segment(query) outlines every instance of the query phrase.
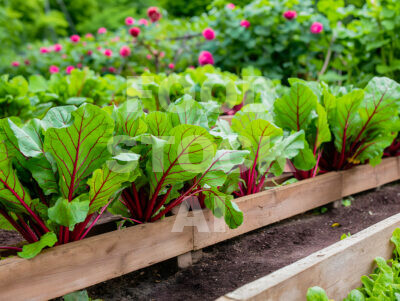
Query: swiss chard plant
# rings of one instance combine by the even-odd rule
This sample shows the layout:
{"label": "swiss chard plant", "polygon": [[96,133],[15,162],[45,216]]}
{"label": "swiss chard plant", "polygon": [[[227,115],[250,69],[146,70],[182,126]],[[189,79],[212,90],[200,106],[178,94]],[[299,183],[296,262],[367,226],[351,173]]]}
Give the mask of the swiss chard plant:
{"label": "swiss chard plant", "polygon": [[[0,202],[1,225],[8,229],[16,229],[28,243],[21,250],[17,247],[20,256],[27,258],[33,257],[45,247],[62,244],[83,239],[98,220],[118,191],[123,183],[132,180],[132,173],[127,171],[122,172],[114,167],[112,156],[107,146],[113,138],[114,122],[109,113],[91,104],[85,104],[78,108],[74,106],[57,107],[50,110],[42,120],[34,119],[23,125],[17,118],[1,119],[0,124]],[[138,158],[130,158],[131,162]]]}
{"label": "swiss chard plant", "polygon": [[[200,204],[212,210],[215,216],[224,218],[229,227],[234,228],[238,227],[243,221],[243,214],[234,202],[232,196],[221,192],[219,188],[224,185],[228,175],[237,166],[243,163],[244,159],[248,152],[226,148],[219,148],[221,139],[209,134],[209,125],[215,123],[215,117],[187,95],[170,106],[166,112],[152,112],[146,115],[142,110],[140,101],[129,101],[116,108],[113,113],[117,126],[117,133],[125,138],[119,139],[119,156],[131,156],[136,154],[140,155],[139,165],[136,170],[138,178],[123,190],[120,200],[113,204],[111,211],[120,214],[126,218],[142,222],[150,222],[155,221],[165,216],[175,207],[186,201],[190,201],[196,198]],[[134,146],[127,147],[131,142]]]}
{"label": "swiss chard plant", "polygon": [[304,131],[305,135],[305,147],[290,161],[294,171],[294,175],[297,179],[301,179],[315,177],[319,171],[319,165],[323,150],[322,143],[331,141],[331,135],[327,118],[327,114],[324,107],[318,101],[318,97],[314,91],[303,82],[297,80],[291,79],[291,88],[289,93],[278,99],[274,103],[275,122],[282,128],[289,131]]}
{"label": "swiss chard plant", "polygon": [[336,96],[325,90],[323,101],[328,116],[328,120],[333,138],[331,142],[324,144],[324,151],[320,161],[321,168],[325,170],[336,170],[347,169],[357,164],[367,162],[373,165],[378,164],[381,160],[384,151],[393,141],[396,136],[399,129],[400,122],[398,114],[398,102],[400,98],[400,85],[392,80],[387,78],[381,78],[375,77],[368,84],[364,90],[356,89],[346,94],[340,96]]}
{"label": "swiss chard plant", "polygon": [[[283,130],[275,125],[272,121],[272,117],[264,108],[263,104],[251,104],[242,108],[232,119],[231,132],[221,129],[219,130],[220,136],[224,138],[225,142],[230,144],[234,143],[234,137],[237,136],[238,148],[249,152],[244,163],[240,167],[240,174],[234,173],[231,175],[229,185],[225,185],[226,191],[233,192],[237,196],[242,196],[251,194],[262,191],[265,187],[265,182],[270,174],[277,176],[283,172],[287,159],[291,159],[298,155],[300,151],[304,148],[304,130],[296,132],[284,134]],[[232,185],[236,185],[236,189],[232,189]]]}

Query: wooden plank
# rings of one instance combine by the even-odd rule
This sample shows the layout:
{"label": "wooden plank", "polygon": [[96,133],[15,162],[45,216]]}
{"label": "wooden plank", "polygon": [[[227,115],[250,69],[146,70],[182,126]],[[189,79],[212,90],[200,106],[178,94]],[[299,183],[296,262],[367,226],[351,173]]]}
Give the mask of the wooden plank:
{"label": "wooden plank", "polygon": [[46,250],[33,259],[27,260],[16,257],[0,261],[0,300],[48,300],[92,285],[151,265],[191,251],[193,247],[193,237],[191,227],[185,227],[183,232],[172,232],[176,217],[169,217],[161,221],[132,227],[88,238],[78,242],[71,243]]}
{"label": "wooden plank", "polygon": [[336,243],[299,261],[243,286],[219,299],[219,301],[235,300],[292,301],[305,300],[307,289],[313,286],[319,286],[325,289],[329,297],[339,301],[345,298],[350,291],[361,285],[360,276],[370,274],[373,270],[373,259],[378,256],[390,259],[394,247],[390,242],[392,233],[400,224],[400,214],[397,214],[366,229],[342,241]]}
{"label": "wooden plank", "polygon": [[194,249],[196,250],[248,232],[307,211],[341,198],[341,174],[334,172],[295,183],[287,186],[280,187],[237,199],[236,203],[243,212],[244,216],[244,223],[238,228],[233,230],[228,228],[223,219],[216,218],[207,210],[203,210],[202,214],[198,213],[195,215],[199,218],[194,221]]}
{"label": "wooden plank", "polygon": [[400,176],[398,165],[398,157],[394,157],[390,158],[387,158],[383,159],[381,163],[375,167],[375,172],[378,186],[382,185],[398,180]]}
{"label": "wooden plank", "polygon": [[339,172],[342,174],[343,178],[342,197],[348,196],[357,193],[371,189],[377,187],[378,185],[375,168],[368,164],[357,166],[351,169]]}

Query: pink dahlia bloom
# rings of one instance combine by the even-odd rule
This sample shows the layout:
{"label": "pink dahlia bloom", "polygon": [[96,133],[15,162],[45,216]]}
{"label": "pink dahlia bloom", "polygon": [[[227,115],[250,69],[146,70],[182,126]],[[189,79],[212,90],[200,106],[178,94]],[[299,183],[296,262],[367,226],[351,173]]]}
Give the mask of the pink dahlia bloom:
{"label": "pink dahlia bloom", "polygon": [[75,43],[79,42],[80,38],[80,36],[78,35],[72,35],[70,38],[71,42]]}
{"label": "pink dahlia bloom", "polygon": [[250,22],[247,20],[243,20],[240,22],[240,26],[247,28],[250,27]]}
{"label": "pink dahlia bloom", "polygon": [[158,8],[159,7],[149,7],[147,11],[147,14],[149,18],[153,23],[158,21],[161,17],[161,14]]}
{"label": "pink dahlia bloom", "polygon": [[67,57],[67,54],[62,54],[61,58],[62,56],[62,59],[67,59],[68,55]]}
{"label": "pink dahlia bloom", "polygon": [[161,51],[163,52],[160,52],[159,57],[161,58],[165,57],[165,52]]}
{"label": "pink dahlia bloom", "polygon": [[51,65],[49,68],[49,72],[52,74],[58,73],[59,71],[59,67],[55,66],[56,65]]}
{"label": "pink dahlia bloom", "polygon": [[174,69],[175,67],[176,66],[172,63],[171,62],[168,66],[169,69]]}
{"label": "pink dahlia bloom", "polygon": [[148,24],[148,20],[143,18],[139,20],[138,23],[140,25],[142,25],[147,26]]}
{"label": "pink dahlia bloom", "polygon": [[41,47],[40,49],[40,53],[45,54],[45,53],[49,53],[50,52],[49,48],[45,47]]}
{"label": "pink dahlia bloom", "polygon": [[201,66],[209,64],[213,65],[214,63],[213,55],[210,52],[206,51],[202,51],[200,54],[198,59],[199,63]]}
{"label": "pink dahlia bloom", "polygon": [[93,52],[92,50],[88,50],[87,53],[88,56],[90,56],[94,53]]}
{"label": "pink dahlia bloom", "polygon": [[93,34],[89,33],[88,33],[84,36],[89,39],[94,38]]}
{"label": "pink dahlia bloom", "polygon": [[26,59],[25,61],[24,59],[24,64],[26,65],[30,65],[30,60]]}
{"label": "pink dahlia bloom", "polygon": [[14,67],[19,67],[20,65],[21,64],[17,61],[14,61],[10,64]]}
{"label": "pink dahlia bloom", "polygon": [[130,47],[126,46],[123,46],[121,47],[119,52],[122,57],[126,57],[130,56],[131,52],[131,51]]}
{"label": "pink dahlia bloom", "polygon": [[109,67],[108,70],[109,72],[114,73],[116,72],[116,68],[112,67]]}
{"label": "pink dahlia bloom", "polygon": [[111,57],[112,55],[112,50],[108,49],[105,49],[104,51],[104,55],[108,57]]}
{"label": "pink dahlia bloom", "polygon": [[73,66],[67,66],[66,69],[66,73],[68,74],[72,73],[70,72],[76,68]]}
{"label": "pink dahlia bloom", "polygon": [[287,20],[291,20],[296,18],[297,16],[297,12],[293,10],[289,10],[283,13],[283,17],[287,19]]}
{"label": "pink dahlia bloom", "polygon": [[82,63],[78,63],[77,66],[77,68],[82,68],[83,64],[82,66]]}
{"label": "pink dahlia bloom", "polygon": [[235,7],[236,6],[232,3],[230,3],[225,6],[229,9],[232,9],[232,11]]}
{"label": "pink dahlia bloom", "polygon": [[138,37],[140,33],[140,31],[141,31],[139,27],[133,27],[129,29],[129,31],[130,35],[134,37]]}
{"label": "pink dahlia bloom", "polygon": [[125,20],[125,24],[128,26],[133,25],[135,23],[135,19],[131,17],[127,17]]}
{"label": "pink dahlia bloom", "polygon": [[146,57],[149,61],[150,60],[152,59],[152,55],[151,54],[147,54]]}
{"label": "pink dahlia bloom", "polygon": [[53,47],[53,48],[55,52],[60,52],[62,49],[62,45],[60,44],[55,44]]}
{"label": "pink dahlia bloom", "polygon": [[195,67],[194,66],[190,66],[187,68],[191,69],[195,69]]}
{"label": "pink dahlia bloom", "polygon": [[214,40],[215,38],[215,33],[213,29],[211,28],[207,28],[203,30],[202,34],[206,40]]}
{"label": "pink dahlia bloom", "polygon": [[310,32],[314,34],[318,34],[322,32],[323,30],[323,24],[319,22],[315,22],[311,25],[310,30]]}
{"label": "pink dahlia bloom", "polygon": [[99,28],[97,32],[99,33],[97,34],[103,34],[107,33],[107,29],[104,27],[100,27],[102,28]]}

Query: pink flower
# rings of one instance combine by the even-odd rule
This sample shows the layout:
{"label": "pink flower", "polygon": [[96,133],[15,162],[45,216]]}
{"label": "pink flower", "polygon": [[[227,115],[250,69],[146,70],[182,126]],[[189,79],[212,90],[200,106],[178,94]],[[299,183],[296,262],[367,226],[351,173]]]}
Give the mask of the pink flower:
{"label": "pink flower", "polygon": [[20,63],[18,61],[14,61],[10,64],[14,67],[19,67]]}
{"label": "pink flower", "polygon": [[80,38],[80,36],[78,35],[72,35],[70,38],[71,42],[75,43],[79,42]]}
{"label": "pink flower", "polygon": [[247,20],[243,20],[240,22],[240,26],[247,28],[250,27],[250,22]]}
{"label": "pink flower", "polygon": [[30,61],[27,59],[25,60],[24,61],[25,66],[26,65],[30,65]]}
{"label": "pink flower", "polygon": [[159,53],[159,57],[161,58],[165,57],[165,51],[164,53],[163,51]]}
{"label": "pink flower", "polygon": [[195,67],[194,66],[190,66],[187,68],[191,69],[195,69]]}
{"label": "pink flower", "polygon": [[104,51],[104,55],[108,57],[111,57],[112,55],[112,50],[108,49],[105,49]]}
{"label": "pink flower", "polygon": [[283,17],[287,19],[287,20],[291,20],[296,18],[297,16],[297,12],[293,10],[289,10],[283,13]]}
{"label": "pink flower", "polygon": [[153,59],[152,58],[152,56],[153,55],[150,54],[146,55],[146,58],[149,60]]}
{"label": "pink flower", "polygon": [[67,66],[66,69],[66,73],[69,74],[70,74],[73,69],[75,69],[75,67],[73,66]]}
{"label": "pink flower", "polygon": [[149,7],[147,11],[147,14],[149,18],[153,23],[158,21],[161,17],[161,14],[158,8],[156,7]]}
{"label": "pink flower", "polygon": [[88,56],[90,56],[94,53],[93,52],[92,50],[88,50],[87,53]]}
{"label": "pink flower", "polygon": [[214,63],[213,55],[210,52],[206,51],[202,51],[200,54],[198,59],[199,63],[201,66],[209,64],[213,65]]}
{"label": "pink flower", "polygon": [[55,66],[56,65],[51,65],[49,68],[49,72],[52,74],[58,73],[59,71],[59,67]]}
{"label": "pink flower", "polygon": [[311,33],[316,34],[318,34],[322,32],[323,30],[323,24],[322,24],[319,22],[315,22],[311,25],[310,29]]}
{"label": "pink flower", "polygon": [[133,25],[135,23],[135,19],[131,17],[127,17],[125,20],[125,24],[128,26]]}
{"label": "pink flower", "polygon": [[41,47],[40,49],[40,53],[42,53],[42,54],[50,52],[50,50],[46,47]]}
{"label": "pink flower", "polygon": [[121,39],[120,38],[119,36],[115,36],[114,39],[113,37],[111,41],[113,42],[117,42]]}
{"label": "pink flower", "polygon": [[57,52],[61,51],[62,49],[62,45],[60,44],[55,44],[53,47],[54,51]]}
{"label": "pink flower", "polygon": [[148,23],[147,19],[143,19],[143,18],[139,20],[138,23],[140,25],[142,25],[147,26],[148,24]]}
{"label": "pink flower", "polygon": [[131,51],[130,47],[126,46],[123,46],[121,47],[119,52],[122,57],[126,57],[130,56],[131,52]]}
{"label": "pink flower", "polygon": [[97,34],[103,34],[107,33],[107,29],[104,27],[100,27],[97,32],[99,33]]}
{"label": "pink flower", "polygon": [[139,27],[133,27],[129,29],[129,31],[130,35],[134,37],[138,37],[141,31]]}
{"label": "pink flower", "polygon": [[62,59],[66,59],[67,58],[67,54],[62,54],[61,58],[62,56]]}
{"label": "pink flower", "polygon": [[77,66],[77,68],[82,68],[82,63],[78,63]]}
{"label": "pink flower", "polygon": [[113,67],[109,67],[108,70],[109,72],[114,73],[116,72],[116,69]]}
{"label": "pink flower", "polygon": [[211,40],[215,39],[215,33],[213,29],[211,28],[207,28],[203,30],[202,34],[206,40]]}
{"label": "pink flower", "polygon": [[174,69],[175,67],[176,66],[172,63],[171,62],[168,66],[169,69]]}
{"label": "pink flower", "polygon": [[226,7],[233,10],[235,7],[236,6],[232,3],[230,3],[226,5]]}
{"label": "pink flower", "polygon": [[85,36],[85,38],[91,39],[94,38],[93,34],[89,33],[88,32]]}

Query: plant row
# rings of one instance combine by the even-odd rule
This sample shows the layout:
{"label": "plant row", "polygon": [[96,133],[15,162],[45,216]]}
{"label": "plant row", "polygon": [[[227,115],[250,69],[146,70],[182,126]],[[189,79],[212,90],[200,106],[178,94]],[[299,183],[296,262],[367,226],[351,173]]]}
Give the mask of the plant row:
{"label": "plant row", "polygon": [[22,76],[10,77],[6,75],[0,76],[0,117],[18,116],[25,120],[35,117],[40,118],[52,107],[63,105],[79,105],[83,103],[92,103],[100,106],[123,103],[127,98],[140,98],[146,110],[150,111],[167,109],[168,105],[186,94],[190,94],[195,100],[204,102],[211,100],[221,105],[221,114],[233,114],[242,107],[244,102],[251,103],[269,103],[286,89],[277,81],[273,81],[263,78],[258,70],[251,68],[243,69],[241,76],[226,72],[222,72],[210,65],[193,69],[188,69],[182,73],[164,74],[154,74],[147,72],[141,76],[128,78],[111,74],[100,76],[86,68],[82,70],[72,70],[69,75],[55,74],[51,75],[49,79],[39,75],[33,75],[26,79]]}
{"label": "plant row", "polygon": [[219,119],[220,105],[213,100],[197,101],[189,94],[185,94],[162,111],[144,110],[144,102],[137,98],[122,103],[101,107],[89,103],[53,107],[40,119],[34,118],[25,123],[15,116],[0,120],[0,211],[2,228],[17,230],[29,244],[21,248],[15,247],[21,256],[29,258],[37,254],[44,247],[62,244],[84,239],[106,210],[121,217],[127,224],[153,222],[170,214],[173,208],[185,202],[196,208],[208,208],[217,217],[224,218],[229,227],[236,228],[243,222],[243,214],[234,202],[234,198],[259,192],[268,188],[265,184],[268,177],[281,175],[289,159],[296,179],[309,178],[328,171],[347,169],[361,163],[379,164],[386,148],[396,139],[400,124],[398,110],[400,95],[400,85],[387,78],[373,78],[365,89],[333,89],[322,83],[291,79],[291,89],[272,103],[270,109],[263,103],[248,104],[235,114],[231,124]]}
{"label": "plant row", "polygon": [[2,73],[29,75],[33,74],[68,73],[74,68],[81,68],[87,66],[99,73],[116,73],[128,76],[142,73],[147,70],[153,72],[183,70],[190,66],[213,64],[225,70],[238,73],[242,69],[248,66],[253,66],[262,70],[270,78],[285,79],[292,77],[300,77],[307,80],[319,79],[329,82],[345,82],[364,86],[376,73],[396,79],[399,75],[399,61],[395,58],[399,56],[398,34],[400,25],[399,18],[395,13],[400,7],[397,0],[367,1],[357,6],[340,1],[318,0],[297,1],[287,0],[256,0],[241,8],[225,1],[214,1],[208,13],[189,19],[169,19],[166,12],[154,7],[149,8],[147,18],[137,19],[127,18],[119,31],[110,32],[104,27],[99,28],[97,33],[89,33],[83,37],[75,35],[55,43],[45,42],[27,46],[21,55],[1,68]]}

